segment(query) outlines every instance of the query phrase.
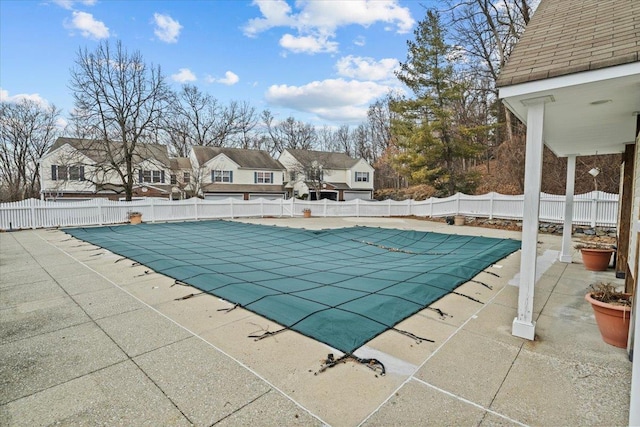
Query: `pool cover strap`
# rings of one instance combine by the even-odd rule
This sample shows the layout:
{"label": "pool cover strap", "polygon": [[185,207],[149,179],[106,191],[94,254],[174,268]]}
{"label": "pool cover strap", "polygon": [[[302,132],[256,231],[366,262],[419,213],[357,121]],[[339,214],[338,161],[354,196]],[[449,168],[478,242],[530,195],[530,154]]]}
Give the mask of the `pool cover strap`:
{"label": "pool cover strap", "polygon": [[[347,354],[351,354],[371,339],[453,291],[492,264],[520,248],[520,242],[515,240],[366,227],[354,227],[315,231],[283,227],[254,225],[229,221],[204,221],[67,229],[68,234],[144,265],[151,270],[177,280],[174,284],[186,284],[268,318],[284,327],[313,338]],[[475,298],[455,292],[460,295],[478,302]]]}

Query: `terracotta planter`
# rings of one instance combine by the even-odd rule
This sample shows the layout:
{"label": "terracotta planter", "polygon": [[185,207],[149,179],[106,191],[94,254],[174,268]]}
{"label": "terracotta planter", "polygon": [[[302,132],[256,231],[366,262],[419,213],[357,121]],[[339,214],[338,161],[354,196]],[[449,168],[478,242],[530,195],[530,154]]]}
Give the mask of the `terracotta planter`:
{"label": "terracotta planter", "polygon": [[130,214],[129,217],[130,224],[140,224],[142,221],[142,214],[140,213],[133,213],[135,214]]}
{"label": "terracotta planter", "polygon": [[465,224],[465,216],[461,215],[456,215],[454,218],[454,224],[457,226],[461,226]]}
{"label": "terracotta planter", "polygon": [[602,249],[582,248],[581,251],[583,263],[586,269],[592,271],[605,271],[609,267],[611,256],[614,251],[613,249]]}
{"label": "terracotta planter", "polygon": [[[628,338],[631,314],[631,307],[610,304],[602,302],[592,298],[589,292],[584,298],[591,303],[594,312],[596,321],[603,340],[607,343],[614,346],[622,348],[626,348]],[[631,294],[624,294],[630,298]]]}
{"label": "terracotta planter", "polygon": [[310,218],[311,216],[311,212],[310,210],[306,210],[304,211],[303,212],[304,218]]}

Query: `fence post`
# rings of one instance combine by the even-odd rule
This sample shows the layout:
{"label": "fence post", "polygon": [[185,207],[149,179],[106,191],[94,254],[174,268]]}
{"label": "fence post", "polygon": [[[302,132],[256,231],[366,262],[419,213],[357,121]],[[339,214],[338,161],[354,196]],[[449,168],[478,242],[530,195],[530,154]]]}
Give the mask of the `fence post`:
{"label": "fence post", "polygon": [[35,207],[34,203],[34,199],[29,199],[29,201],[31,216],[30,223],[31,221],[31,227],[32,229],[36,229],[37,227],[36,222]]}
{"label": "fence post", "polygon": [[356,204],[356,213],[355,211],[356,217],[358,217],[360,216],[360,199],[356,198],[355,200]]}
{"label": "fence post", "polygon": [[591,227],[594,228],[596,227],[597,214],[598,210],[598,193],[594,191],[594,196],[592,200],[591,207],[592,212],[591,213]]}
{"label": "fence post", "polygon": [[455,214],[457,215],[461,213],[460,210],[460,192],[457,192],[455,196],[456,198],[456,205]]}
{"label": "fence post", "polygon": [[489,215],[489,219],[492,220],[493,218],[494,206],[495,192],[490,192],[490,202]]}
{"label": "fence post", "polygon": [[264,218],[264,199],[262,198],[260,198],[260,213],[262,218]]}
{"label": "fence post", "polygon": [[322,199],[324,200],[323,205],[323,217],[326,217],[327,215],[327,200],[329,199]]}
{"label": "fence post", "polygon": [[292,218],[294,217],[295,203],[296,198],[292,196],[291,201],[290,215]]}
{"label": "fence post", "polygon": [[151,222],[154,223],[155,223],[155,207],[154,200],[155,199],[151,198],[148,200],[150,201],[151,213]]}
{"label": "fence post", "polygon": [[433,218],[433,197],[432,195],[429,199],[429,203],[430,207],[429,216],[431,218]]}
{"label": "fence post", "polygon": [[103,203],[103,199],[94,199],[96,204],[97,204],[98,214],[98,220],[99,224],[97,224],[101,226],[104,224],[103,211],[102,207]]}
{"label": "fence post", "polygon": [[194,203],[194,218],[197,222],[199,220],[198,215],[199,217],[198,208],[199,200],[201,200],[197,197],[193,197],[192,199]]}
{"label": "fence post", "polygon": [[387,203],[388,207],[387,205],[388,215],[386,216],[391,217],[391,199],[387,199]]}
{"label": "fence post", "polygon": [[234,199],[232,198],[230,198],[230,215],[231,219],[234,219]]}

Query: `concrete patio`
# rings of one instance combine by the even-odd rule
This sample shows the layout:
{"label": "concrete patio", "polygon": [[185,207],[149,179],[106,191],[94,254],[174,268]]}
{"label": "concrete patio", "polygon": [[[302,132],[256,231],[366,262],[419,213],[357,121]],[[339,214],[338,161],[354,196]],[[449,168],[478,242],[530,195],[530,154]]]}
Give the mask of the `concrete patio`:
{"label": "concrete patio", "polygon": [[[537,339],[532,342],[511,336],[511,324],[516,314],[520,252],[515,253],[488,269],[501,277],[481,272],[479,279],[494,289],[468,282],[456,290],[482,303],[452,293],[433,305],[448,316],[427,309],[405,320],[398,327],[436,342],[421,342],[388,330],[355,353],[361,357],[374,357],[386,364],[386,376],[351,361],[317,373],[332,348],[289,330],[256,342],[249,334],[280,329],[276,324],[240,308],[226,312],[231,304],[207,294],[181,299],[196,291],[104,250],[69,237],[61,230],[31,230],[0,234],[0,425],[192,425],[205,426],[268,425],[396,426],[439,425],[628,425],[631,366],[625,350],[603,344],[585,295],[589,284],[603,280],[617,283],[612,270],[600,273],[586,272],[576,251],[571,265],[554,261],[561,246],[561,236],[539,235],[538,251],[543,273],[536,286],[534,311],[537,322]],[[400,218],[288,218],[284,219],[251,219],[246,222],[315,229],[361,225],[502,237],[520,238],[520,233]]]}

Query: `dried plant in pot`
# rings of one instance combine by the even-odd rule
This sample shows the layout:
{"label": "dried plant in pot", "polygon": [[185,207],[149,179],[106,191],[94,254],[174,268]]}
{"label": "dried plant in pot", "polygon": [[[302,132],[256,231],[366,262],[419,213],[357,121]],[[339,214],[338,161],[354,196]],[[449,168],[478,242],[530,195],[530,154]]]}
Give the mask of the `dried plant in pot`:
{"label": "dried plant in pot", "polygon": [[595,239],[581,241],[574,246],[581,251],[582,259],[586,269],[592,271],[605,271],[609,266],[612,254],[615,252],[615,239],[609,238],[593,238]]}
{"label": "dried plant in pot", "polygon": [[142,221],[142,212],[131,211],[129,212],[128,213],[128,217],[130,224],[140,224]]}
{"label": "dried plant in pot", "polygon": [[611,345],[626,349],[631,318],[631,307],[632,301],[631,294],[618,291],[614,285],[609,283],[601,282],[590,286],[590,292],[584,297],[592,306],[597,324],[602,337],[605,342]]}

